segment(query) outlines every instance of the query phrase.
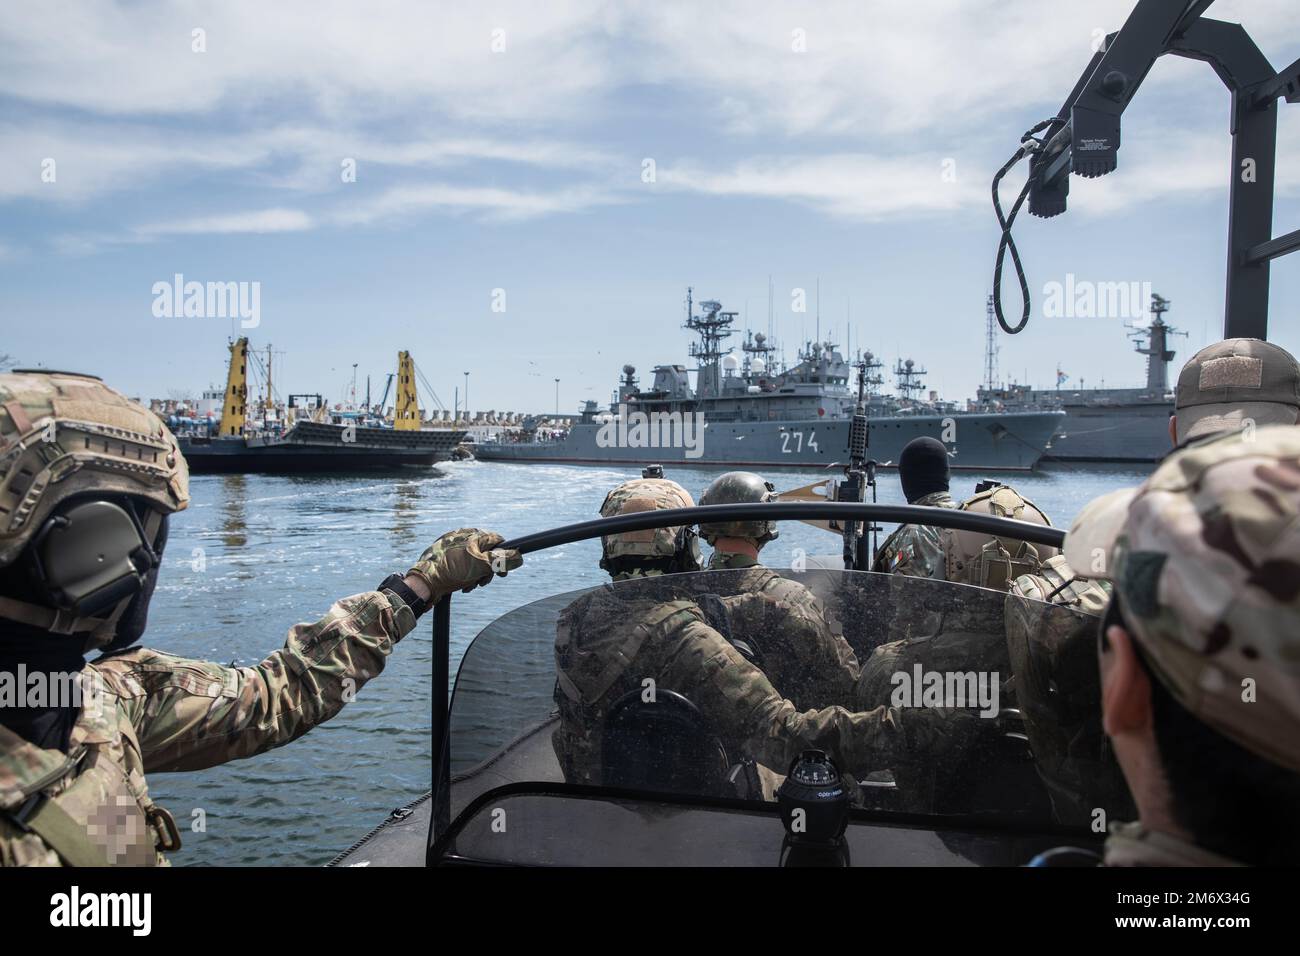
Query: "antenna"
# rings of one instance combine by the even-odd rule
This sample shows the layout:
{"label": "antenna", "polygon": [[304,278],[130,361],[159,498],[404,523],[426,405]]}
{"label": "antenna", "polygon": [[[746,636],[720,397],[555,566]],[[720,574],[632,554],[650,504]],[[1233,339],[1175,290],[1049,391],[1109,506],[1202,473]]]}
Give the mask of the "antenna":
{"label": "antenna", "polygon": [[820,280],[817,276],[816,285],[816,340],[820,346]]}
{"label": "antenna", "polygon": [[997,364],[999,348],[997,340],[997,320],[993,294],[987,297],[986,310],[986,347],[985,354],[984,387],[986,391],[991,392],[997,388],[998,369]]}
{"label": "antenna", "polygon": [[1168,365],[1176,355],[1175,351],[1167,347],[1169,336],[1180,335],[1186,337],[1188,333],[1164,323],[1163,316],[1169,309],[1171,301],[1153,292],[1150,310],[1153,318],[1146,328],[1135,328],[1129,334],[1135,344],[1135,351],[1147,357],[1147,391],[1163,395],[1168,389]]}

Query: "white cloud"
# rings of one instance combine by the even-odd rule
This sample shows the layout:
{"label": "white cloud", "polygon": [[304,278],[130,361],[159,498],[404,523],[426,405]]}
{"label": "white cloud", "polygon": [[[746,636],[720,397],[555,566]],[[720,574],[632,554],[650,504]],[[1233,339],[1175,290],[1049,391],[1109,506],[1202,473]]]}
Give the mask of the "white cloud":
{"label": "white cloud", "polygon": [[[646,198],[634,174],[642,155],[658,156],[660,184],[684,192],[796,202],[837,218],[869,220],[987,206],[987,181],[1022,129],[1056,108],[1089,58],[1095,37],[1122,24],[1134,0],[1097,0],[1089,5],[995,0],[928,0],[906,4],[864,4],[859,0],[803,4],[733,0],[687,5],[566,0],[475,5],[231,0],[222,4],[35,5],[0,22],[0,90],[27,115],[0,124],[0,200],[46,200],[71,206],[123,193],[188,189],[184,218],[123,224],[121,235],[64,234],[59,248],[77,250],[180,234],[300,231],[332,225],[369,225],[433,212],[512,220]],[[1187,151],[1178,177],[1167,176],[1147,129],[1127,122],[1120,174],[1078,187],[1079,205],[1103,211],[1136,199],[1198,195],[1223,188],[1222,143],[1196,129],[1180,134]],[[1278,64],[1300,53],[1300,10],[1292,0],[1219,0],[1210,13],[1243,21]],[[1182,106],[1196,70],[1217,87],[1205,64],[1181,62],[1153,70],[1140,99]],[[697,136],[628,121],[628,102],[675,110]],[[227,193],[251,188],[295,194],[237,214],[219,206]],[[360,184],[340,189],[340,161],[358,161]],[[937,164],[947,155],[958,161],[956,182],[941,181]],[[45,157],[59,164],[55,184],[40,179]],[[191,50],[195,28],[205,30],[206,53]],[[492,52],[493,30],[503,30],[504,52]],[[807,52],[793,50],[799,30]]]}
{"label": "white cloud", "polygon": [[987,200],[987,188],[969,177],[944,178],[943,156],[882,157],[863,154],[836,154],[810,157],[760,157],[724,170],[713,170],[689,162],[660,170],[659,180],[667,186],[716,195],[756,197],[794,201],[811,206],[828,215],[839,218],[877,220],[903,215],[949,212]]}
{"label": "white cloud", "polygon": [[304,231],[314,226],[313,218],[299,209],[274,208],[249,212],[242,212],[179,220],[174,222],[157,222],[138,227],[135,232],[145,237],[172,235],[201,234],[271,233]]}
{"label": "white cloud", "polygon": [[410,217],[425,210],[445,210],[455,212],[480,212],[495,220],[521,220],[552,213],[573,212],[593,206],[616,201],[615,195],[606,190],[588,187],[542,191],[527,191],[490,187],[469,187],[434,183],[405,186],[389,190],[374,199],[363,201],[353,206],[339,206],[331,216],[331,221],[345,225],[367,225],[378,221]]}

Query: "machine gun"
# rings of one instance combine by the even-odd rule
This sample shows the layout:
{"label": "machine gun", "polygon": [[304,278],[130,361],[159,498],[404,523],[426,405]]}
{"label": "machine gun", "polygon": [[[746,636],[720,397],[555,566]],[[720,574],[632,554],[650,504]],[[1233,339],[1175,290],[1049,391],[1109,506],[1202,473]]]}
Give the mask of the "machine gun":
{"label": "machine gun", "polygon": [[[845,479],[837,484],[835,501],[861,503],[865,501],[866,488],[870,487],[872,504],[876,502],[876,461],[867,457],[869,446],[869,427],[865,394],[866,361],[861,359],[855,366],[859,371],[858,396],[849,431],[849,461],[844,470]],[[874,520],[865,526],[857,521],[843,522],[843,561],[846,570],[869,570],[877,549],[879,525]],[[868,552],[868,534],[870,534],[871,546]]]}

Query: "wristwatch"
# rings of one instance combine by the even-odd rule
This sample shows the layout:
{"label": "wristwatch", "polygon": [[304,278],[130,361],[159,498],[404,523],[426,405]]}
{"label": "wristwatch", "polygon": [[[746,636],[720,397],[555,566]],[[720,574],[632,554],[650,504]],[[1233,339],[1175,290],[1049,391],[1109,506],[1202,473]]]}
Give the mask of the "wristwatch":
{"label": "wristwatch", "polygon": [[379,586],[378,590],[387,590],[397,595],[410,609],[417,619],[429,609],[431,603],[419,597],[405,582],[403,575],[394,573],[389,575]]}

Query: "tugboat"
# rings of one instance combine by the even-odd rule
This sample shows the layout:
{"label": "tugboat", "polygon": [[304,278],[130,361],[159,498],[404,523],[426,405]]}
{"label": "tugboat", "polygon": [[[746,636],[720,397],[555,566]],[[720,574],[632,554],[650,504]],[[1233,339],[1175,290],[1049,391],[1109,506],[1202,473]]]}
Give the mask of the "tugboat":
{"label": "tugboat", "polygon": [[[625,364],[615,399],[606,413],[589,399],[570,428],[543,428],[539,417],[526,420],[522,428],[475,446],[479,459],[516,462],[649,463],[762,467],[827,467],[835,465],[847,441],[856,399],[850,383],[853,367],[832,341],[805,343],[793,368],[773,368],[772,354],[776,349],[762,333],[748,335],[741,348],[743,359],[722,348],[738,313],[723,310],[718,300],[703,301],[697,315],[688,289],[686,327],[700,335],[690,354],[699,361],[694,388],[684,365],[657,365],[649,388],[640,388],[633,366]],[[897,366],[898,396],[879,393],[881,363],[868,351],[857,357],[860,374],[867,375],[871,452],[883,468],[891,466],[909,440],[928,435],[949,445],[952,468],[971,470],[1031,470],[1039,461],[1065,413],[1055,409],[1005,412],[967,412],[933,397],[923,400],[922,370],[910,358]]]}
{"label": "tugboat", "polygon": [[[278,418],[268,397],[267,412],[259,423],[249,422],[247,379],[248,338],[240,338],[230,345],[231,358],[220,418],[214,433],[210,424],[177,422],[179,445],[193,473],[329,473],[430,467],[435,462],[448,460],[465,436],[464,430],[422,428],[413,375],[415,367],[408,352],[399,353],[397,378],[398,386],[393,425],[330,421],[321,396],[292,395],[283,420]],[[293,403],[302,398],[310,399],[301,407]],[[269,361],[267,393],[271,395]],[[357,415],[361,422],[377,420]]]}

